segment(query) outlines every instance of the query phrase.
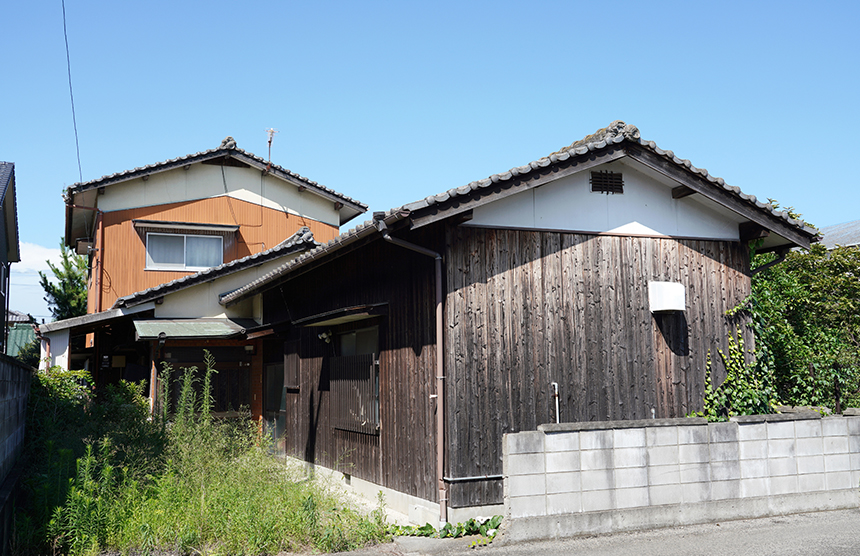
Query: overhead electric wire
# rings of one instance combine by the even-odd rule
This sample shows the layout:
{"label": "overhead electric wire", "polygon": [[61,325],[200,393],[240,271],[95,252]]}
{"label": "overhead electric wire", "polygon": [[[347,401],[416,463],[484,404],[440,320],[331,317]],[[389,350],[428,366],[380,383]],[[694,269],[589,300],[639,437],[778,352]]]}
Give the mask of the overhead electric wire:
{"label": "overhead electric wire", "polygon": [[66,52],[69,87],[71,106],[72,111],[76,150],[78,167],[79,169],[79,182],[83,183],[78,134],[76,122],[76,118],[74,100],[72,88],[72,78],[71,73],[69,49],[66,22],[66,16],[64,0],[61,0],[63,20],[63,26]]}

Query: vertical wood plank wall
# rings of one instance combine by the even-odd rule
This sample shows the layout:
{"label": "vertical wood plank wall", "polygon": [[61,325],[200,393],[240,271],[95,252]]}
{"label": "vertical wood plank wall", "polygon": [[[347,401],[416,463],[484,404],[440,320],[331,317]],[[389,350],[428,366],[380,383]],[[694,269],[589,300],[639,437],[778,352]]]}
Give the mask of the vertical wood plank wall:
{"label": "vertical wood plank wall", "polygon": [[[145,271],[146,254],[144,241],[131,222],[135,219],[232,225],[240,224],[240,228],[233,242],[225,241],[224,263],[244,257],[275,246],[304,226],[309,227],[317,241],[325,243],[339,234],[336,227],[307,218],[236,199],[223,196],[214,198],[110,212],[104,213],[104,275],[101,310],[109,309],[117,298],[152,287],[188,275],[193,272],[161,271]],[[89,284],[88,313],[97,312],[95,282],[94,278]]]}
{"label": "vertical wood plank wall", "polygon": [[[388,303],[387,315],[345,325],[318,327],[294,327],[278,340],[281,344],[299,339],[299,388],[286,390],[285,449],[287,454],[353,475],[426,500],[436,501],[434,404],[430,396],[435,390],[434,259],[379,241],[359,251],[347,254],[315,271],[292,280],[264,294],[265,318],[267,322],[287,322],[333,310],[365,304]],[[328,364],[335,353],[334,342],[327,344],[317,336],[325,330],[335,331],[379,325],[380,373],[380,427],[378,435],[334,429]],[[433,238],[421,243],[433,248]]]}
{"label": "vertical wood plank wall", "polygon": [[[707,353],[719,362],[718,349],[726,349],[729,331],[744,327],[725,314],[749,295],[749,267],[746,247],[733,242],[604,236],[534,231],[516,231],[460,227],[448,229],[446,261],[448,292],[446,303],[447,475],[454,478],[502,474],[502,434],[535,429],[540,424],[556,421],[551,382],[559,383],[561,422],[650,418],[653,407],[656,418],[682,416],[702,408]],[[648,302],[648,280],[680,282],[686,287],[687,310],[682,314],[651,315]],[[501,480],[452,483],[450,496],[453,507],[502,502]],[[719,364],[715,365],[714,380],[721,381],[725,375]]]}

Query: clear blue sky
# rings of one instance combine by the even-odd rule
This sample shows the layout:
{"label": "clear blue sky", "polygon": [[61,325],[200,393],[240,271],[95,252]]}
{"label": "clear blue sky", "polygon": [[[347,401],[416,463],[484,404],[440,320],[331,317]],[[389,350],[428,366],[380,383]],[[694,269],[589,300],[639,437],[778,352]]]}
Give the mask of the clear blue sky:
{"label": "clear blue sky", "polygon": [[[242,148],[266,156],[266,128],[276,127],[273,161],[382,211],[535,160],[619,119],[638,126],[644,137],[752,194],[793,206],[818,227],[860,218],[857,159],[851,147],[860,124],[860,30],[860,2],[485,2],[106,2],[66,0],[66,13],[83,180],[215,147],[227,134]],[[60,0],[48,2],[7,2],[2,11],[0,112],[0,160],[16,162],[20,238],[28,244],[55,249],[63,232],[63,188],[79,180],[71,113]],[[36,265],[20,265],[11,308],[47,317],[45,308],[33,306],[23,284]]]}

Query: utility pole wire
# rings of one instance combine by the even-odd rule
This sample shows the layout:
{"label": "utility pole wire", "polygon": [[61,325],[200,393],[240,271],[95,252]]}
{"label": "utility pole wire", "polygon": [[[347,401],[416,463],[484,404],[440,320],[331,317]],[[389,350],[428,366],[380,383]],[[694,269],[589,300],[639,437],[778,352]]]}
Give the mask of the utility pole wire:
{"label": "utility pole wire", "polygon": [[74,101],[72,89],[72,78],[71,73],[69,49],[66,24],[65,2],[62,0],[63,27],[65,43],[70,97],[73,120],[73,126],[74,130],[77,160],[79,171],[79,182],[83,182],[82,175],[82,169],[81,165],[79,144]]}

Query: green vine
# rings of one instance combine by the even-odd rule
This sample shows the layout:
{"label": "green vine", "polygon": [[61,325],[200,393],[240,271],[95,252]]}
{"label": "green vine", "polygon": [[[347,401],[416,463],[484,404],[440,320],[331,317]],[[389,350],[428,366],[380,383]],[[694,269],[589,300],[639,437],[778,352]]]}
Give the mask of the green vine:
{"label": "green vine", "polygon": [[475,548],[479,546],[485,546],[492,542],[497,533],[502,520],[501,514],[491,517],[479,517],[470,519],[464,523],[451,524],[447,522],[439,531],[429,523],[422,526],[392,526],[391,534],[397,536],[413,536],[443,538],[457,538],[469,535],[479,535],[479,538],[471,543],[470,548]]}

